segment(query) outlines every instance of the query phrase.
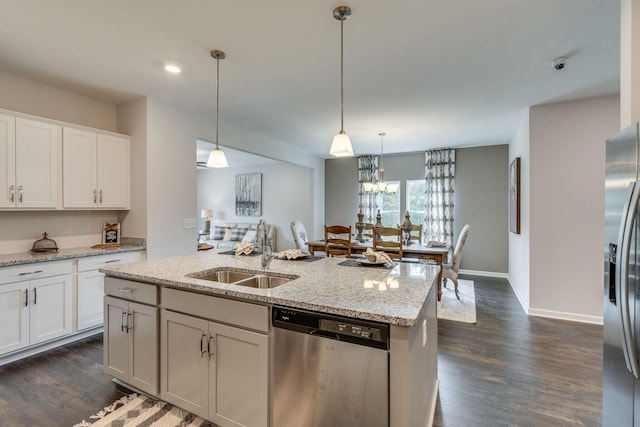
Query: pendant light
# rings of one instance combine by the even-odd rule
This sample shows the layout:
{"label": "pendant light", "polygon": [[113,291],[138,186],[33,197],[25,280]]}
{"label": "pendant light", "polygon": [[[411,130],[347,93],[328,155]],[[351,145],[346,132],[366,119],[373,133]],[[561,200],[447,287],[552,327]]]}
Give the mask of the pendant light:
{"label": "pendant light", "polygon": [[330,151],[330,154],[337,157],[353,156],[354,154],[350,139],[344,130],[344,108],[343,95],[344,91],[343,86],[343,64],[344,60],[343,35],[343,22],[351,16],[351,9],[346,6],[341,6],[333,9],[333,16],[335,19],[340,21],[341,31],[341,40],[340,77],[340,92],[341,114],[341,128],[338,134],[334,136]]}
{"label": "pendant light", "polygon": [[228,163],[225,155],[223,151],[219,149],[218,140],[219,142],[218,134],[219,112],[219,61],[225,58],[226,56],[224,52],[219,50],[211,50],[211,57],[215,59],[217,68],[216,75],[216,145],[215,149],[211,151],[208,158],[207,167],[220,168],[228,167]]}
{"label": "pendant light", "polygon": [[386,133],[380,131],[379,135],[381,138],[381,145],[380,166],[378,172],[378,183],[376,184],[369,182],[363,183],[363,189],[366,193],[371,194],[376,194],[382,192],[391,195],[396,193],[398,189],[398,184],[387,184],[384,182],[383,147],[383,139]]}

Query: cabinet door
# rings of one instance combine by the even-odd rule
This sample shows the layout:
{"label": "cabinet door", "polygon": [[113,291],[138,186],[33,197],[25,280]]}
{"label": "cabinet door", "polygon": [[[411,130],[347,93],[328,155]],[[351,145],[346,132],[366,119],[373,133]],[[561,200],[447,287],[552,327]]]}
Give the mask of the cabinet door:
{"label": "cabinet door", "polygon": [[60,276],[48,277],[31,281],[29,318],[30,332],[30,345],[36,344],[72,333],[72,275],[62,275]]}
{"label": "cabinet door", "polygon": [[208,419],[209,361],[207,346],[208,321],[168,311],[162,309],[161,318],[161,393],[160,397],[164,400],[191,412]]}
{"label": "cabinet door", "polygon": [[210,366],[209,419],[219,425],[226,427],[231,426],[268,427],[268,393],[269,387],[268,336],[254,332],[211,322],[210,327],[212,362]]}
{"label": "cabinet door", "polygon": [[16,118],[16,186],[17,208],[56,208],[58,204],[59,165],[59,141],[60,127],[55,125],[20,118]]}
{"label": "cabinet door", "polygon": [[129,354],[129,374],[128,383],[141,390],[154,395],[158,395],[158,308],[130,302],[128,312]]}
{"label": "cabinet door", "polygon": [[15,167],[15,117],[4,115],[0,115],[0,208],[14,207],[16,198]]}
{"label": "cabinet door", "polygon": [[115,136],[98,134],[97,164],[98,180],[98,191],[99,207],[107,209],[129,209],[129,189],[130,171],[129,167],[130,159],[130,143],[129,139]]}
{"label": "cabinet door", "polygon": [[98,198],[97,173],[97,133],[68,127],[64,127],[63,132],[63,208],[97,208]]}
{"label": "cabinet door", "polygon": [[20,282],[0,285],[0,326],[0,354],[2,354],[21,349],[29,345],[29,309],[27,300],[28,296],[28,282]]}
{"label": "cabinet door", "polygon": [[128,304],[126,301],[111,297],[105,295],[104,300],[104,313],[105,319],[104,323],[103,346],[104,372],[124,381],[128,381],[128,354],[129,340],[125,326]]}
{"label": "cabinet door", "polygon": [[97,326],[102,325],[104,320],[103,302],[104,290],[104,274],[95,269],[90,271],[80,272],[77,275],[77,330],[81,330]]}

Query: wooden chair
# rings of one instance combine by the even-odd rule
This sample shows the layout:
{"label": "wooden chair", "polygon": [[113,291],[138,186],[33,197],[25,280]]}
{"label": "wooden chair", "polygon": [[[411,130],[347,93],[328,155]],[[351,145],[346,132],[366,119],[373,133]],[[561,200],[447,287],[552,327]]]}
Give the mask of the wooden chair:
{"label": "wooden chair", "polygon": [[339,225],[327,226],[325,224],[325,252],[326,256],[333,256],[337,255],[342,256],[351,257],[352,253],[351,236],[352,230],[351,226],[343,226]]}
{"label": "wooden chair", "polygon": [[402,260],[403,253],[402,250],[402,230],[397,228],[389,227],[375,227],[374,232],[373,247],[374,251],[382,251],[388,254],[390,258],[395,259]]}
{"label": "wooden chair", "polygon": [[[412,229],[410,233],[410,244],[412,243],[416,243],[420,244],[422,241],[422,224],[412,224]],[[402,225],[398,225],[397,227],[402,230]]]}
{"label": "wooden chair", "polygon": [[373,233],[375,226],[373,223],[366,223],[364,224],[363,237],[372,239],[373,241]]}
{"label": "wooden chair", "polygon": [[458,269],[460,264],[462,251],[467,238],[470,227],[467,223],[461,231],[456,244],[452,263],[448,265],[443,263],[441,272],[443,285],[446,288],[447,279],[453,281],[455,292],[457,299],[460,299],[458,291]]}

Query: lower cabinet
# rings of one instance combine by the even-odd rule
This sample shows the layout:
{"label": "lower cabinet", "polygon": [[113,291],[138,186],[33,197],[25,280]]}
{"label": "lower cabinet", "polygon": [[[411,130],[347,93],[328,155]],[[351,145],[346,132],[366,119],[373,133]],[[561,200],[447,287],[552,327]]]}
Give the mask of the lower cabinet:
{"label": "lower cabinet", "polygon": [[104,368],[105,372],[149,394],[158,395],[158,311],[157,307],[108,296],[104,296]]}
{"label": "lower cabinet", "polygon": [[4,268],[0,272],[0,339],[0,355],[59,338],[72,333],[72,261],[56,262],[25,265]]}
{"label": "lower cabinet", "polygon": [[104,266],[108,266],[131,262],[136,262],[142,259],[142,252],[122,252],[118,253],[83,258],[78,260],[77,287],[77,321],[76,330],[80,331],[94,327],[101,326],[104,321],[103,309],[104,283],[104,274],[97,270]]}
{"label": "lower cabinet", "polygon": [[269,359],[268,355],[269,343],[268,335],[211,321],[204,319],[163,309],[161,313],[161,398],[215,423],[223,427],[235,426],[264,427],[268,426]]}

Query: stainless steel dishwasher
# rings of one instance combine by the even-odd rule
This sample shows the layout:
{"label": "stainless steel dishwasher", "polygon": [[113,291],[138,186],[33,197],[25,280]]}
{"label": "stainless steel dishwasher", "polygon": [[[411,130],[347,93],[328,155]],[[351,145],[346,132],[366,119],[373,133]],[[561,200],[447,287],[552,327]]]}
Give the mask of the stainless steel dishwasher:
{"label": "stainless steel dishwasher", "polygon": [[274,372],[273,427],[389,427],[389,355],[389,325],[276,306],[272,311],[272,320],[274,328]]}

